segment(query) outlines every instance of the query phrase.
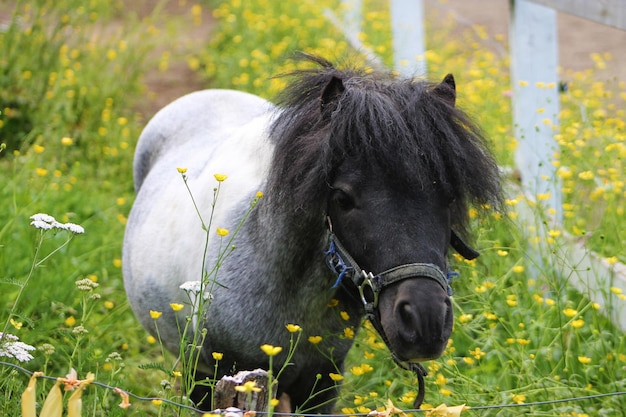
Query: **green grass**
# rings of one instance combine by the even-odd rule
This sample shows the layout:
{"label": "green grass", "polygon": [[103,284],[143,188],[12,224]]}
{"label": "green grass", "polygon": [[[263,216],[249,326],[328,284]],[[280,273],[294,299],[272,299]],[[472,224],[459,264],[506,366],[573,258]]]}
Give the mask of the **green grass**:
{"label": "green grass", "polygon": [[[25,367],[61,377],[73,366],[81,378],[94,371],[97,380],[143,396],[180,399],[178,376],[171,371],[174,357],[162,351],[137,323],[125,299],[120,268],[121,244],[126,217],[133,200],[131,164],[134,144],[145,122],[136,112],[136,104],[146,99],[140,77],[149,68],[148,52],[155,48],[162,15],[140,20],[120,2],[66,0],[13,2],[13,20],[0,34],[0,141],[8,146],[0,155],[0,202],[0,323],[24,342],[39,348],[53,346],[54,352],[38,350]],[[518,227],[515,209],[524,197],[512,195],[508,201],[509,213],[475,218],[476,243],[483,255],[476,261],[454,260],[461,276],[453,282],[456,324],[449,348],[441,359],[429,363],[426,403],[477,406],[541,401],[626,390],[626,338],[604,318],[626,305],[623,294],[614,294],[615,305],[596,305],[569,285],[552,268],[533,263],[529,247],[536,242]],[[561,149],[557,159],[558,176],[563,180],[565,229],[545,230],[546,253],[558,267],[558,255],[564,248],[564,232],[587,239],[587,244],[610,262],[625,261],[624,238],[617,232],[626,228],[624,180],[626,84],[596,80],[593,71],[563,74],[571,80],[567,94],[561,95],[560,129],[555,133]],[[284,59],[294,50],[304,50],[339,59],[351,54],[349,45],[323,16],[322,6],[341,14],[333,0],[294,2],[215,0],[203,5],[214,9],[215,29],[207,48],[186,59],[211,87],[243,89],[270,98],[284,86],[285,80],[271,76],[293,69],[293,62]],[[427,26],[429,75],[435,80],[452,71],[458,82],[459,104],[473,115],[489,137],[500,164],[510,167],[516,143],[511,130],[510,82],[507,57],[484,45],[505,44],[477,27],[458,38],[450,35],[454,21],[435,28]],[[389,398],[397,407],[410,408],[417,389],[414,377],[395,367],[375,333],[365,325],[348,359],[339,410],[349,414],[384,407]],[[61,221],[81,224],[86,231],[36,269],[26,285],[40,232],[30,225],[29,215],[39,212],[49,213]],[[132,400],[130,411],[119,409],[120,397],[105,388],[91,387],[84,394],[85,415],[173,415],[173,407]],[[626,401],[625,396],[521,408],[526,415],[623,415]],[[389,14],[384,1],[370,0],[362,41],[390,64]],[[29,377],[0,366],[0,407],[9,415],[19,415],[19,400]],[[38,259],[62,245],[67,234],[46,233]],[[74,282],[87,277],[100,285],[91,291],[80,291]],[[484,410],[474,415],[512,415],[520,410]],[[38,382],[41,401],[52,384]],[[610,57],[596,55],[595,64],[601,68]],[[160,34],[175,37],[176,33],[165,30]],[[115,27],[111,34],[101,28]],[[14,304],[23,286],[23,296]],[[75,330],[81,325],[88,333]]]}
{"label": "green grass", "polygon": [[[7,11],[13,12],[11,24],[0,33],[0,141],[8,145],[0,155],[2,213],[0,217],[1,324],[9,321],[7,316],[26,277],[33,259],[38,233],[30,224],[29,216],[39,212],[51,214],[60,221],[80,223],[87,231],[35,270],[15,311],[14,322],[23,324],[19,330],[9,325],[9,331],[36,348],[49,343],[55,351],[47,356],[38,351],[27,367],[57,376],[66,375],[73,366],[83,378],[87,372],[95,372],[99,380],[114,382],[122,386],[142,384],[140,372],[118,373],[119,364],[105,361],[112,352],[121,352],[126,364],[135,368],[149,347],[126,302],[120,269],[121,247],[125,218],[133,199],[132,166],[133,147],[143,124],[131,106],[141,98],[140,72],[145,69],[142,58],[151,46],[148,39],[138,40],[140,28],[130,15],[117,30],[104,35],[102,24],[121,19],[121,5],[104,1],[66,1],[15,2]],[[18,415],[19,396],[28,379],[14,376],[10,369],[4,368],[0,370],[0,385],[7,394],[0,397],[0,407],[10,415]],[[97,282],[100,299],[86,299],[73,283],[87,277]],[[40,249],[43,257],[66,239],[62,233],[47,235]],[[103,402],[99,408],[116,410],[115,398]],[[90,332],[83,337],[71,331],[80,325]]]}

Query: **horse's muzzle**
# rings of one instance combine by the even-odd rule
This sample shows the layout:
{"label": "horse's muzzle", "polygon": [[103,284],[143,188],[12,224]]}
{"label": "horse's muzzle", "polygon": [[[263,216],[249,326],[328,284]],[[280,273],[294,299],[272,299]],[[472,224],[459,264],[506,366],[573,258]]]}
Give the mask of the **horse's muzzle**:
{"label": "horse's muzzle", "polygon": [[446,347],[452,330],[453,318],[453,312],[450,298],[446,290],[436,281],[429,279],[420,279],[416,277],[398,283],[382,292],[379,301],[379,310],[381,323],[391,349],[400,361],[417,362],[435,359],[442,355]]}
{"label": "horse's muzzle", "polygon": [[429,263],[417,263],[403,264],[374,275],[363,270],[346,250],[333,233],[329,230],[329,249],[325,253],[327,265],[338,277],[334,287],[338,286],[347,275],[358,289],[367,317],[393,353],[396,360],[402,362],[416,362],[430,360],[441,356],[447,345],[448,339],[452,331],[453,315],[449,293],[448,276],[436,265]]}

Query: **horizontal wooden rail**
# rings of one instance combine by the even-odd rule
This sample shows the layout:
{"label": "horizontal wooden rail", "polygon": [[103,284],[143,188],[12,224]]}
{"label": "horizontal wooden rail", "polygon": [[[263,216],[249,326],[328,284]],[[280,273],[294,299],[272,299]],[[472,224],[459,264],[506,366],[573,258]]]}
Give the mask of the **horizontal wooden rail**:
{"label": "horizontal wooden rail", "polygon": [[529,0],[535,3],[563,12],[590,20],[609,26],[615,27],[626,31],[626,1],[622,0]]}

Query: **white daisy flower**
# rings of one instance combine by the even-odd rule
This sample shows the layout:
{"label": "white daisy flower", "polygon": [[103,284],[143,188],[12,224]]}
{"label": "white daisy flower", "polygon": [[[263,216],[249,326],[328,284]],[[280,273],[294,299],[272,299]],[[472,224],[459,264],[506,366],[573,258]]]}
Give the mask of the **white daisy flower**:
{"label": "white daisy flower", "polygon": [[83,234],[85,231],[83,227],[79,225],[72,223],[65,223],[63,226],[64,229],[69,231],[75,234]]}
{"label": "white daisy flower", "polygon": [[180,285],[179,288],[184,291],[188,293],[194,294],[194,295],[199,293],[201,289],[201,281],[187,281]]}
{"label": "white daisy flower", "polygon": [[18,337],[14,335],[0,332],[0,357],[14,358],[20,362],[26,362],[32,360],[33,356],[29,352],[35,350],[35,347],[19,341]]}
{"label": "white daisy flower", "polygon": [[31,216],[30,219],[32,220],[30,224],[36,228],[44,230],[58,229],[62,230],[66,230],[72,233],[77,234],[83,234],[85,231],[83,227],[79,225],[72,223],[61,223],[57,221],[54,217],[44,213],[38,213]]}

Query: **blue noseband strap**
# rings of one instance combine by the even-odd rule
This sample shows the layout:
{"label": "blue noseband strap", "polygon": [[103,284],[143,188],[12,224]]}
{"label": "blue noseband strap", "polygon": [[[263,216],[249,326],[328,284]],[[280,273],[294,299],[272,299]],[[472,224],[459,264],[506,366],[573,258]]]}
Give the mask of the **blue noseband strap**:
{"label": "blue noseband strap", "polygon": [[[400,265],[385,271],[374,276],[372,273],[368,273],[361,269],[357,263],[347,251],[333,233],[329,231],[328,240],[329,244],[328,250],[324,253],[327,266],[338,276],[332,288],[337,288],[346,276],[351,279],[360,290],[363,285],[364,281],[368,281],[366,285],[370,286],[376,300],[381,290],[387,286],[408,278],[425,278],[435,280],[450,296],[452,292],[449,283],[451,277],[458,274],[454,272],[443,273],[440,268],[433,264],[427,263],[415,263]],[[368,304],[363,300],[367,310]],[[376,304],[371,307],[375,308]]]}
{"label": "blue noseband strap", "polygon": [[327,266],[337,275],[337,279],[334,284],[331,288],[334,289],[338,287],[341,283],[348,272],[352,273],[354,270],[354,268],[344,260],[339,251],[335,240],[333,237],[329,237],[329,246],[328,250],[324,253]]}

